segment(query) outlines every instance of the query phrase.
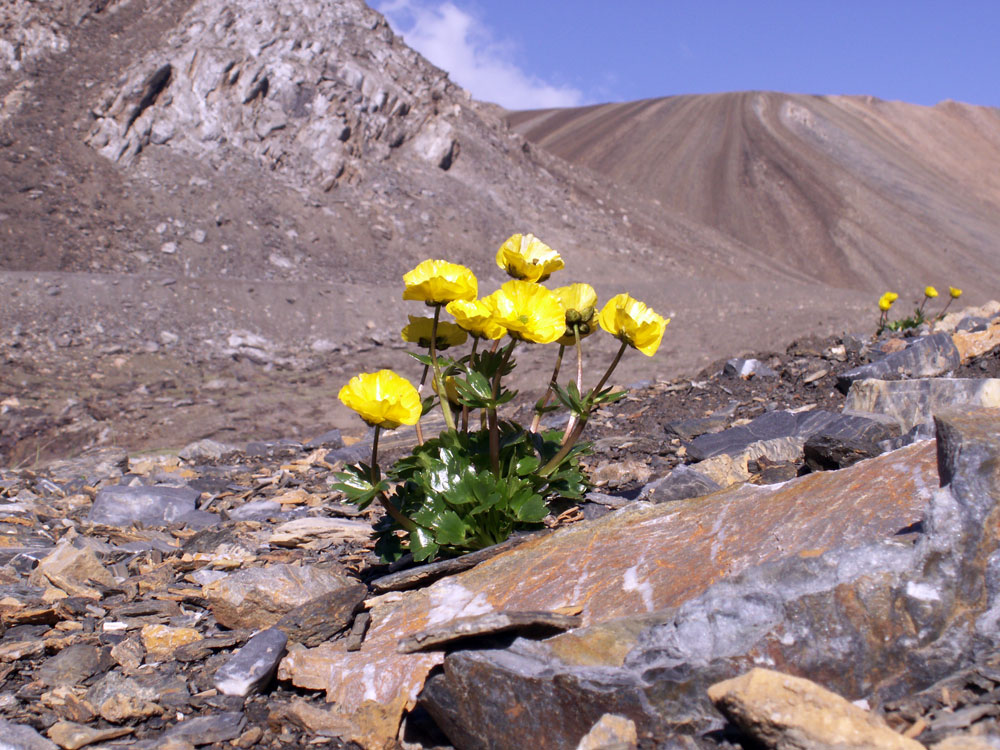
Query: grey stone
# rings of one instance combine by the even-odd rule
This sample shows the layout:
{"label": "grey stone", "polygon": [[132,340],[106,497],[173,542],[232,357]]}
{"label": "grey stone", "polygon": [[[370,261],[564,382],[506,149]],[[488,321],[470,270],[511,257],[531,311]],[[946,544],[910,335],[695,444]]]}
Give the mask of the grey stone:
{"label": "grey stone", "polygon": [[867,379],[892,380],[906,378],[922,378],[939,376],[959,367],[961,363],[960,355],[949,334],[940,333],[913,339],[906,349],[892,353],[875,361],[847,371],[837,376],[837,389],[846,394],[854,381]]}
{"label": "grey stone", "polygon": [[177,522],[184,516],[194,512],[199,493],[188,488],[153,486],[126,486],[118,485],[105,488],[99,491],[87,518],[89,522],[117,526],[128,526],[136,522],[151,526],[164,526]]}
{"label": "grey stone", "polygon": [[52,462],[47,467],[47,473],[58,483],[77,482],[90,485],[120,477],[128,470],[128,454],[124,449],[116,448],[91,449],[76,458]]}
{"label": "grey stone", "polygon": [[299,453],[303,447],[301,443],[293,439],[285,438],[280,439],[265,441],[252,441],[247,444],[244,452],[249,456],[264,456],[271,457],[279,455],[293,455]]}
{"label": "grey stone", "polygon": [[885,415],[896,420],[904,433],[919,425],[930,426],[933,415],[940,410],[961,406],[1000,407],[1000,379],[925,378],[901,381],[867,380],[855,382],[848,391],[844,406],[845,413]]}
{"label": "grey stone", "polygon": [[879,415],[864,416],[852,414],[846,414],[840,416],[821,430],[809,437],[803,447],[803,454],[807,466],[814,470],[827,470],[843,468],[866,458],[870,458],[880,454],[885,450],[884,443],[901,435],[898,423],[890,418]]}
{"label": "grey stone", "polygon": [[217,460],[228,454],[239,450],[234,446],[209,439],[203,439],[187,445],[178,453],[179,457],[187,461],[203,461],[208,459]]}
{"label": "grey stone", "polygon": [[665,425],[666,434],[685,440],[690,440],[703,434],[719,432],[726,428],[735,413],[739,402],[732,402],[729,406],[718,410],[707,417],[682,419],[669,422]]}
{"label": "grey stone", "polygon": [[370,458],[372,446],[370,442],[360,441],[354,444],[332,451],[325,456],[325,462],[332,464],[342,463],[348,465],[357,463]]}
{"label": "grey stone", "polygon": [[720,484],[687,465],[679,465],[673,469],[667,477],[657,483],[655,488],[649,493],[648,500],[654,503],[666,503],[706,495],[723,488]]}
{"label": "grey stone", "polygon": [[244,697],[265,687],[274,676],[278,664],[284,653],[288,637],[281,629],[269,628],[256,634],[229,659],[215,674],[213,683],[220,694]]}
{"label": "grey stone", "polygon": [[289,639],[309,647],[314,647],[333,638],[349,627],[355,614],[360,609],[369,589],[361,583],[353,583],[342,587],[313,599],[295,608],[282,617],[275,626],[286,634]]}
{"label": "grey stone", "polygon": [[196,717],[185,720],[173,726],[165,733],[167,737],[188,742],[193,745],[198,746],[225,742],[239,737],[246,725],[246,719],[242,711],[230,711],[217,714]]}
{"label": "grey stone", "polygon": [[836,419],[838,415],[822,410],[812,410],[803,412],[775,411],[766,413],[752,420],[749,424],[730,428],[718,433],[700,436],[692,441],[687,448],[687,454],[695,462],[723,454],[737,455],[754,443],[782,438],[800,438],[803,442],[811,435],[817,432]]}
{"label": "grey stone", "polygon": [[306,448],[314,448],[323,447],[331,449],[338,449],[344,446],[343,438],[339,429],[332,429],[309,441],[305,445]]}
{"label": "grey stone", "polygon": [[59,750],[57,745],[44,737],[31,727],[0,718],[0,750]]}
{"label": "grey stone", "polygon": [[955,332],[978,332],[986,330],[989,325],[990,319],[980,316],[969,316],[962,319],[955,328]]}
{"label": "grey stone", "polygon": [[245,504],[227,512],[229,517],[234,520],[262,520],[275,517],[280,515],[282,511],[281,504],[273,500],[259,499]]}
{"label": "grey stone", "polygon": [[77,644],[66,648],[47,660],[37,671],[35,677],[49,687],[56,687],[61,685],[72,686],[78,685],[98,672],[107,670],[113,663],[107,650],[86,644]]}

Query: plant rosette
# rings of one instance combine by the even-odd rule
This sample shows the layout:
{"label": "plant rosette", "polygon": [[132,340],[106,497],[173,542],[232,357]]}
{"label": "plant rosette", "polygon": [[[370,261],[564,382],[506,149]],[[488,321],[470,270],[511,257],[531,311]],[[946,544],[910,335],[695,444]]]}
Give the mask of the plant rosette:
{"label": "plant rosette", "polygon": [[[632,347],[651,357],[658,348],[668,321],[629,295],[617,295],[598,313],[597,295],[588,284],[575,284],[552,291],[537,282],[564,266],[560,255],[529,233],[509,237],[495,257],[497,264],[516,277],[483,299],[476,299],[479,284],[469,268],[440,260],[426,260],[404,276],[404,299],[421,301],[434,308],[433,318],[412,317],[401,335],[427,352],[410,354],[434,374],[431,395],[421,401],[419,390],[391,371],[358,375],[342,388],[339,398],[374,429],[371,462],[350,466],[336,475],[335,489],[363,509],[377,500],[387,513],[375,523],[376,551],[384,561],[394,561],[408,551],[419,562],[470,551],[502,542],[518,529],[537,528],[550,513],[549,503],[558,498],[580,501],[590,486],[579,461],[591,447],[579,439],[592,411],[627,394],[605,386],[626,349]],[[517,365],[513,355],[517,345],[549,345],[559,342],[555,369],[530,428],[500,417],[499,410],[517,395],[504,382]],[[583,391],[584,368],[581,342],[600,327],[623,342],[617,354],[593,388]],[[383,474],[377,462],[380,430],[415,424],[418,445]],[[441,408],[447,427],[433,439],[424,440],[418,419],[436,404]],[[571,413],[565,429],[538,431],[540,413],[561,406]],[[558,384],[559,364],[566,346],[576,347],[577,377],[564,387]],[[468,354],[443,357],[439,351],[463,345],[468,334],[473,340]],[[455,318],[454,323],[439,320],[443,308]],[[546,406],[553,394],[559,404]]]}

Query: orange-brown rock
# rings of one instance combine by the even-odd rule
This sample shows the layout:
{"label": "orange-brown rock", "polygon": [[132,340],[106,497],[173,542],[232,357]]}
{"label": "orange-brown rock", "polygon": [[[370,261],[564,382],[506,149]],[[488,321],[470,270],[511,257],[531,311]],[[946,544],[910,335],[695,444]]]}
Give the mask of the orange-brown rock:
{"label": "orange-brown rock", "polygon": [[709,698],[730,720],[768,748],[780,750],[923,750],[923,745],[892,730],[878,717],[809,680],[762,668],[755,668],[747,673],[712,685],[708,690]]}
{"label": "orange-brown rock", "polygon": [[635,617],[681,604],[714,583],[764,561],[800,555],[816,555],[832,548],[857,545],[886,538],[918,521],[937,481],[934,444],[924,442],[838,472],[817,473],[783,485],[738,487],[701,499],[662,505],[637,504],[592,523],[579,523],[540,539],[527,542],[468,571],[374,607],[370,630],[361,651],[349,652],[339,642],[290,653],[281,664],[278,676],[302,687],[326,690],[328,700],[353,730],[352,737],[372,747],[394,736],[403,710],[412,707],[429,670],[443,660],[443,653],[398,655],[396,642],[419,631],[463,617],[495,611],[532,609],[552,611],[577,605],[585,625],[621,617]]}

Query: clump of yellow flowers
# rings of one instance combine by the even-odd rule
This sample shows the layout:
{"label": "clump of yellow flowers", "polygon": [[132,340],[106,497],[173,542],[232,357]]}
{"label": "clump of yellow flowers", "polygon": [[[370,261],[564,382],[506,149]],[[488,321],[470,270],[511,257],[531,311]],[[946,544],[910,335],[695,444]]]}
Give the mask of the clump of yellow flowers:
{"label": "clump of yellow flowers", "polygon": [[[375,527],[376,549],[384,560],[394,560],[408,551],[420,562],[502,542],[514,529],[538,525],[548,513],[548,502],[555,498],[581,499],[589,485],[578,463],[588,446],[579,440],[593,410],[626,394],[604,387],[627,349],[633,348],[650,357],[657,351],[669,321],[627,294],[616,295],[599,308],[597,294],[589,284],[581,283],[550,289],[541,283],[565,266],[560,254],[531,234],[514,234],[499,247],[495,262],[513,278],[485,297],[478,297],[478,281],[469,267],[441,260],[426,260],[404,275],[403,299],[422,302],[433,311],[430,316],[411,315],[401,337],[427,352],[411,354],[424,368],[418,387],[390,370],[355,375],[341,390],[338,398],[374,428],[371,461],[346,468],[334,486],[362,508],[377,500],[388,513]],[[503,384],[515,365],[514,350],[521,345],[558,345],[553,372],[529,428],[501,418],[498,409],[516,395]],[[594,387],[584,391],[583,340],[600,328],[621,341],[618,351]],[[383,475],[378,464],[378,433],[401,425],[416,425],[418,446]],[[564,430],[540,430],[540,419],[554,398],[571,412]],[[438,404],[447,427],[436,437],[425,441],[419,419]],[[575,351],[576,375],[564,388],[558,381],[565,350]],[[454,358],[441,353],[459,346],[472,339],[468,353]],[[428,374],[432,377],[430,396],[421,397]],[[443,311],[455,321],[442,320]]]}
{"label": "clump of yellow flowers", "polygon": [[[880,316],[876,333],[876,337],[886,330],[899,331],[918,327],[929,319],[923,309],[927,302],[938,297],[939,293],[935,287],[928,285],[923,289],[923,297],[911,316],[893,321],[889,321],[888,314],[893,304],[900,296],[895,292],[886,292],[878,299],[878,307],[880,311]],[[949,298],[944,308],[932,319],[937,320],[942,319],[953,300],[960,298],[962,294],[962,290],[955,287],[949,287]]]}

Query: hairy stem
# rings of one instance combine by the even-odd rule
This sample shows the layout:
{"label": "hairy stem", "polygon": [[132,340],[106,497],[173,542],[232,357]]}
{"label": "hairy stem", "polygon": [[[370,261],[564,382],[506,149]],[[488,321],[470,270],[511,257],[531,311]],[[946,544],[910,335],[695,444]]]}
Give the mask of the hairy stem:
{"label": "hairy stem", "polygon": [[[399,510],[383,491],[378,494],[379,502],[390,516],[406,531],[411,532],[417,529],[416,524]],[[378,443],[380,432],[380,427],[376,425],[374,428],[374,434],[372,447],[371,466],[371,473],[370,477],[373,486],[378,484],[380,480],[380,473],[378,469],[377,460]]]}
{"label": "hairy stem", "polygon": [[441,305],[434,305],[434,314],[432,326],[430,346],[430,354],[432,366],[434,374],[434,381],[447,428],[451,430],[455,430],[455,424],[448,399],[439,363],[437,359],[436,342],[437,332],[440,315]]}
{"label": "hairy stem", "polygon": [[534,433],[538,432],[540,422],[544,409],[550,400],[553,393],[553,387],[557,382],[565,349],[565,345],[560,344],[554,368],[546,391],[536,406],[534,417],[529,428],[529,432]]}

